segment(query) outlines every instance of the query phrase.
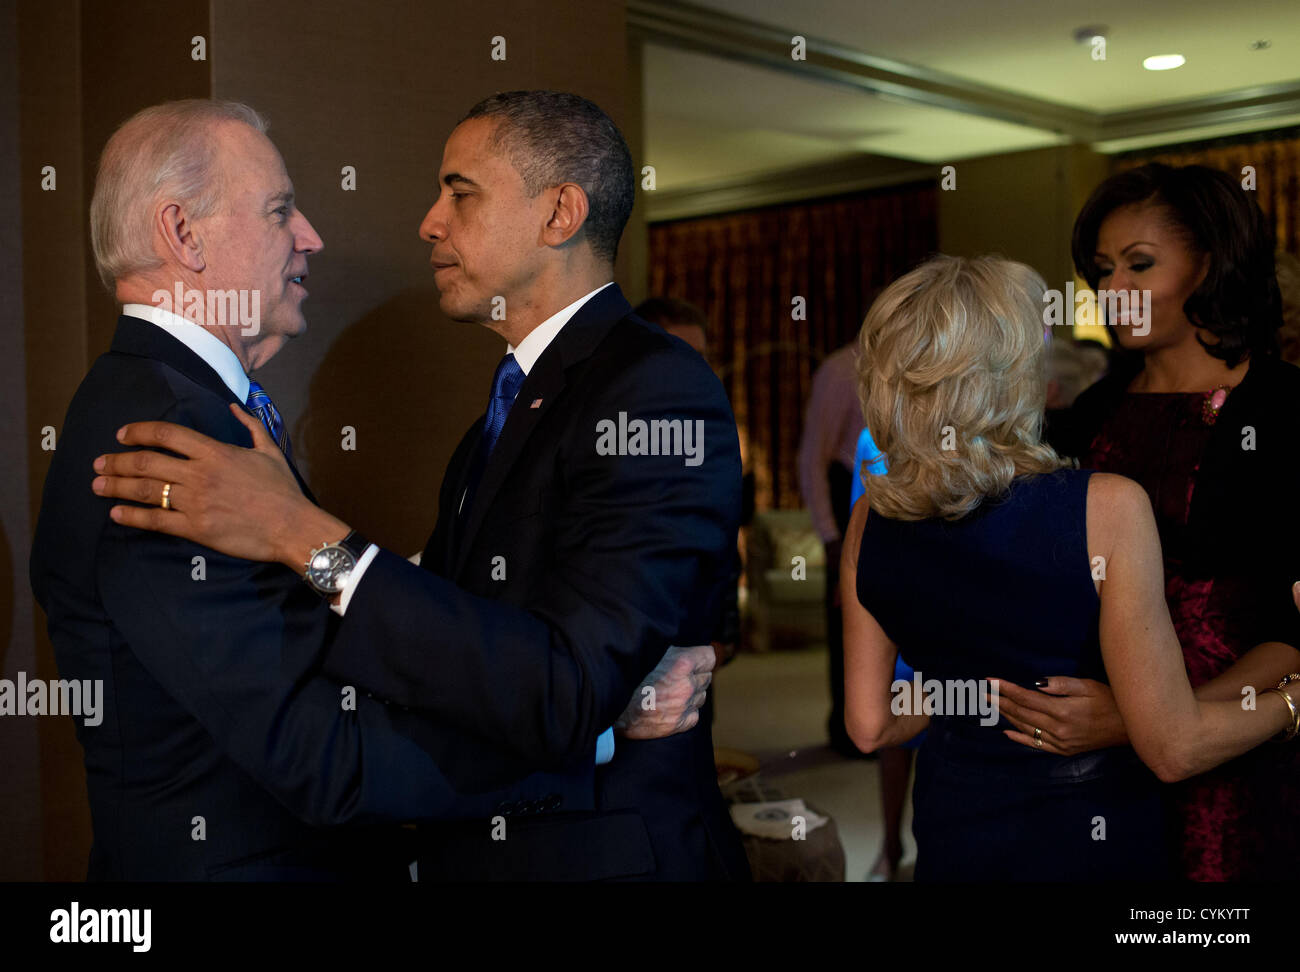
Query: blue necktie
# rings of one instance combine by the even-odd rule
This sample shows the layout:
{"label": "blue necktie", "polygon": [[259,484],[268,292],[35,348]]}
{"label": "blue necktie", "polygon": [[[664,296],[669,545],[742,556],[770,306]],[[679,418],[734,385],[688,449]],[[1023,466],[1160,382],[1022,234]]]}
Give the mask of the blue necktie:
{"label": "blue necktie", "polygon": [[468,478],[466,490],[459,511],[460,515],[466,515],[481,479],[489,457],[501,434],[511,407],[526,377],[512,354],[507,354],[499,364],[494,376],[492,391],[481,436],[481,446],[477,453]]}
{"label": "blue necktie", "polygon": [[282,417],[263,388],[257,381],[250,378],[246,407],[263,422],[271,436],[277,443],[287,458],[292,460],[290,441]]}
{"label": "blue necktie", "polygon": [[484,457],[488,457],[498,440],[503,429],[510,409],[525,379],[525,375],[512,354],[507,354],[502,360],[495,372],[491,396],[488,407],[483,431]]}

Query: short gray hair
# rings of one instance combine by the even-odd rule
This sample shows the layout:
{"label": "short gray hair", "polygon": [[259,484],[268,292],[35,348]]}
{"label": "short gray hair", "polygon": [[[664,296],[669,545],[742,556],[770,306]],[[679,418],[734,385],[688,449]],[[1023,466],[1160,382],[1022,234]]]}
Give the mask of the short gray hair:
{"label": "short gray hair", "polygon": [[504,151],[521,178],[527,191],[532,198],[547,188],[569,181],[582,187],[590,203],[584,230],[595,254],[612,262],[635,199],[635,176],[630,152],[623,136],[612,120],[594,103],[573,93],[538,90],[498,93],[476,104],[460,121],[486,117],[500,121],[490,144]]}
{"label": "short gray hair", "polygon": [[97,272],[111,293],[116,281],[132,273],[150,270],[162,265],[151,246],[153,211],[158,202],[166,197],[182,203],[191,218],[202,218],[214,213],[224,189],[216,166],[217,144],[213,135],[221,123],[240,122],[264,134],[268,123],[252,108],[239,102],[204,99],[185,99],[144,108],[122,124],[108,140],[100,159],[90,210],[91,241]]}

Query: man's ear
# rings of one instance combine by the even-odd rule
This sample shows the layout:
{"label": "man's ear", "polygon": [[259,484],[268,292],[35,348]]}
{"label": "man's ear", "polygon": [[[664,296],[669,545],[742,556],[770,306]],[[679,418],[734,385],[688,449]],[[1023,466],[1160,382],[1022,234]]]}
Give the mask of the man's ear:
{"label": "man's ear", "polygon": [[206,266],[202,243],[195,231],[193,222],[179,203],[169,202],[160,206],[156,213],[156,226],[164,248],[178,264],[195,273],[202,272]]}
{"label": "man's ear", "polygon": [[545,245],[557,247],[569,242],[580,230],[584,225],[589,212],[589,203],[585,191],[575,183],[564,183],[552,191],[556,193],[551,213],[542,231],[542,241]]}

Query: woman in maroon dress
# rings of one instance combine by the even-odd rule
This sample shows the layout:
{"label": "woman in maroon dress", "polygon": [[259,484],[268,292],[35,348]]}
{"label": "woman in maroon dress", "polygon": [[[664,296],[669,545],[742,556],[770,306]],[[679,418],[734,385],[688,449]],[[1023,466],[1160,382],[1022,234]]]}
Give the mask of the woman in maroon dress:
{"label": "woman in maroon dress", "polygon": [[[1164,555],[1167,599],[1193,687],[1202,698],[1227,698],[1230,666],[1235,676],[1251,663],[1248,681],[1260,693],[1299,669],[1300,623],[1290,591],[1300,569],[1300,369],[1278,360],[1276,333],[1281,321],[1271,230],[1257,206],[1232,178],[1209,168],[1150,165],[1112,176],[1096,189],[1076,220],[1072,248],[1076,269],[1096,291],[1122,352],[1112,374],[1079,397],[1071,425],[1077,439],[1067,448],[1084,466],[1131,477],[1146,488],[1156,515]],[[1269,743],[1198,777],[1170,786],[1171,823],[1185,878],[1204,881],[1281,878],[1300,864],[1300,745]],[[1032,746],[1036,729],[1046,748],[1069,754],[1120,744],[1127,739],[1108,687],[1088,680],[1052,678],[1039,681],[1039,692],[1003,682],[1002,711],[1020,730],[1011,737]],[[1107,304],[1102,291],[1138,292],[1140,300]],[[1278,643],[1244,663],[1237,659],[1265,641]]]}

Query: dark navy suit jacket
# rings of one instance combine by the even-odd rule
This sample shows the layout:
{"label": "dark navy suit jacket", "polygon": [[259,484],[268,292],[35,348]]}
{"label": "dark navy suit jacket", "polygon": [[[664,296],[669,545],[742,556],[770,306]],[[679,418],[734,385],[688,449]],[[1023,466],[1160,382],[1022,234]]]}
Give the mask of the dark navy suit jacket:
{"label": "dark navy suit jacket", "polygon": [[413,714],[358,693],[355,709],[345,708],[342,687],[318,673],[321,656],[340,623],[327,604],[287,568],[231,558],[177,538],[117,526],[107,515],[113,503],[90,492],[94,457],[121,449],[114,432],[128,422],[158,419],[176,422],[228,443],[250,446],[249,434],[227,410],[235,398],[210,365],[151,322],[122,317],[109,352],[95,362],[68,410],[47,478],[31,558],[31,583],[46,616],[61,678],[103,679],[105,712],[100,726],[75,725],[84,751],[94,832],[89,878],[119,880],[406,878],[407,853],[397,821],[485,817],[502,803],[566,800],[574,806],[590,805],[589,773],[459,792],[436,762],[453,732],[428,713]]}
{"label": "dark navy suit jacket", "polygon": [[[457,787],[476,792],[535,769],[590,764],[594,739],[616,719],[669,645],[708,644],[722,610],[741,507],[741,472],[736,426],[723,388],[704,360],[681,341],[635,315],[616,285],[591,297],[559,332],[529,371],[475,490],[461,512],[461,499],[477,466],[483,419],[470,428],[452,457],[440,493],[438,522],[418,566],[382,550],[356,586],[343,623],[326,655],[326,671],[404,706],[431,711],[466,731],[439,760]],[[691,731],[654,741],[618,740],[612,763],[595,768],[589,811],[557,800],[500,803],[507,839],[492,841],[485,825],[426,827],[420,877],[629,879],[688,880],[749,878],[745,854],[716,784],[708,710]],[[601,423],[673,420],[703,424],[702,462],[679,455],[603,455],[597,445]]]}

